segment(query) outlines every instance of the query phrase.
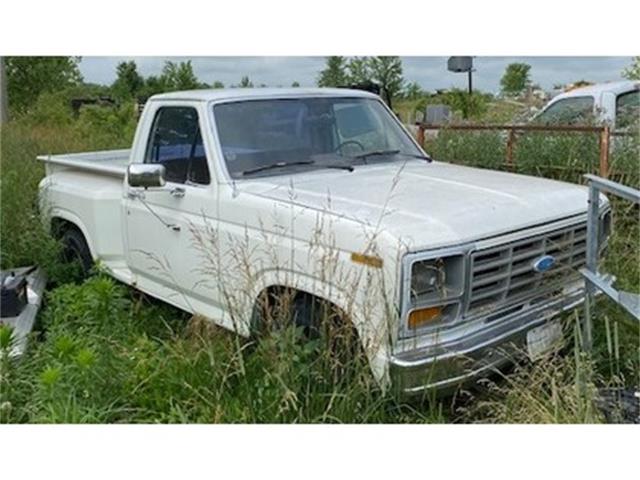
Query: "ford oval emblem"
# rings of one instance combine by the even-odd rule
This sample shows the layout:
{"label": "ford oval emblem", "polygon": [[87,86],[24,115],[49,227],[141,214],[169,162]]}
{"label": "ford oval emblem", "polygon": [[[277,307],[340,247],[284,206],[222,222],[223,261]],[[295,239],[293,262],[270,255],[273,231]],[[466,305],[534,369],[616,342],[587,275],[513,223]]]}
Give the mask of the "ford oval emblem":
{"label": "ford oval emblem", "polygon": [[541,272],[539,273],[545,272],[551,269],[555,265],[556,261],[555,257],[549,255],[545,255],[538,258],[533,262],[533,269],[537,272]]}

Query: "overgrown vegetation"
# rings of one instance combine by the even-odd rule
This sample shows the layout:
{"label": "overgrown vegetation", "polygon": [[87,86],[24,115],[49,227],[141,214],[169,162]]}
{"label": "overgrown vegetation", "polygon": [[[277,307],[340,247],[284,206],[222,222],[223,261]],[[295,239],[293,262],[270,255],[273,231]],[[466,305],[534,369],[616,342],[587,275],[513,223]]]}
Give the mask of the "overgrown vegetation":
{"label": "overgrown vegetation", "polygon": [[390,399],[375,390],[362,368],[355,368],[335,380],[328,372],[326,359],[317,355],[317,344],[298,342],[300,332],[293,329],[273,333],[257,343],[243,341],[199,318],[192,318],[170,307],[153,302],[102,275],[96,275],[82,285],[68,284],[53,290],[48,298],[48,305],[42,316],[42,327],[46,333],[27,358],[14,364],[5,365],[2,382],[0,417],[5,422],[297,422],[375,422],[441,420]]}
{"label": "overgrown vegetation", "polygon": [[[496,130],[463,131],[444,129],[432,135],[426,135],[425,148],[436,158],[458,164],[487,168],[511,170],[523,174],[541,176],[577,183],[583,183],[583,174],[588,173],[598,174],[600,162],[599,134],[574,132],[521,132],[516,134],[513,149],[513,163],[509,165],[506,158],[507,132]],[[640,156],[640,135],[636,130],[628,135],[612,137],[609,163],[610,175],[613,179],[635,187],[640,186],[640,169],[638,164]]]}
{"label": "overgrown vegetation", "polygon": [[[0,261],[3,268],[36,263],[43,265],[52,281],[29,352],[21,361],[10,360],[6,355],[12,337],[6,328],[0,328],[0,422],[9,422],[505,422],[599,422],[604,420],[593,403],[597,386],[637,385],[640,378],[640,332],[626,321],[625,315],[605,301],[598,302],[593,360],[588,360],[572,351],[533,365],[526,363],[478,391],[460,393],[463,403],[450,399],[405,403],[389,392],[379,391],[361,361],[337,375],[319,342],[300,342],[300,331],[290,328],[273,332],[259,339],[245,340],[118,284],[99,272],[83,283],[70,282],[59,259],[59,245],[46,233],[37,215],[37,185],[45,172],[34,156],[41,154],[128,147],[137,121],[132,101],[113,107],[84,106],[76,117],[69,105],[70,90],[43,92],[26,113],[16,116],[0,133],[1,208],[0,213]],[[519,138],[515,152],[516,171],[579,182],[581,173],[597,168],[597,142],[586,136],[535,136]],[[505,138],[500,133],[470,134],[444,130],[426,147],[436,158],[504,170]],[[616,227],[605,266],[617,275],[619,286],[637,292],[640,288],[638,209],[615,203]],[[633,136],[614,146],[612,164],[615,172],[624,172],[624,182],[638,186],[638,139]],[[568,325],[575,325],[576,314],[570,316]]]}

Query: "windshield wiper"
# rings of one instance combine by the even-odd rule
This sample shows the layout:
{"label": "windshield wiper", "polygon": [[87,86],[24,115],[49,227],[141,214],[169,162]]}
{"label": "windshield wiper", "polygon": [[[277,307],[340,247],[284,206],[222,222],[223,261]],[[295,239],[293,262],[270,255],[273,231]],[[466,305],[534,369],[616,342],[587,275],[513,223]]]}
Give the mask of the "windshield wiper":
{"label": "windshield wiper", "polygon": [[365,159],[369,157],[376,156],[392,155],[399,154],[401,150],[377,150],[369,152],[368,152],[356,155],[351,158],[358,159]]}
{"label": "windshield wiper", "polygon": [[431,157],[425,155],[419,154],[406,153],[396,149],[397,150],[378,150],[365,153],[353,156],[352,158],[357,159],[365,159],[372,156],[397,155],[401,155],[425,160],[429,162],[433,161]]}
{"label": "windshield wiper", "polygon": [[282,168],[290,166],[303,165],[310,165],[316,162],[312,160],[307,160],[305,161],[283,162],[278,162],[271,164],[261,166],[246,170],[241,172],[243,176],[268,170],[278,168]]}
{"label": "windshield wiper", "polygon": [[350,172],[354,172],[354,167],[350,165],[344,164],[328,164],[326,165],[318,164],[313,160],[305,160],[307,161],[283,162],[279,162],[272,164],[266,165],[243,171],[241,174],[244,176],[263,171],[277,168],[281,168],[290,166],[305,165],[316,165],[320,168],[335,169],[339,169],[346,170]]}
{"label": "windshield wiper", "polygon": [[320,167],[322,168],[335,169],[339,169],[346,170],[350,172],[354,172],[354,168],[352,165],[342,164],[329,164],[325,165],[321,165]]}

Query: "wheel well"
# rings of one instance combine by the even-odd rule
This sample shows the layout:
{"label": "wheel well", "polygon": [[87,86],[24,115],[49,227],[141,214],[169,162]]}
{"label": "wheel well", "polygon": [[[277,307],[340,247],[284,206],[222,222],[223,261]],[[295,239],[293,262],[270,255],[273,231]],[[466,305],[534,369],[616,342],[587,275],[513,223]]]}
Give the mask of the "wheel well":
{"label": "wheel well", "polygon": [[[266,288],[262,291],[256,300],[251,320],[252,334],[259,336],[274,326],[278,328],[279,322],[284,321],[287,326],[294,322],[298,326],[302,327],[306,338],[322,339],[322,343],[329,353],[334,367],[342,368],[357,361],[368,360],[366,349],[358,330],[348,314],[336,304],[328,300],[308,292],[288,287],[274,285]],[[312,302],[310,310],[308,304],[303,304],[301,311],[311,312],[311,317],[318,315],[318,323],[313,322],[301,325],[292,317],[293,309],[289,309],[293,303],[305,299]],[[284,306],[286,310],[278,312],[276,307],[275,316],[264,318],[260,311],[263,305],[275,301],[284,296]]]}
{"label": "wheel well", "polygon": [[266,311],[276,315],[287,315],[289,307],[295,302],[307,300],[322,307],[326,307],[326,312],[332,312],[332,316],[344,324],[353,326],[349,317],[345,311],[333,302],[305,291],[280,285],[272,285],[265,288],[260,292],[255,300],[252,315],[252,328],[256,328]]}
{"label": "wheel well", "polygon": [[62,238],[65,232],[69,229],[75,229],[82,233],[79,227],[72,222],[62,218],[58,217],[54,217],[51,221],[51,232],[52,236],[58,240]]}
{"label": "wheel well", "polygon": [[58,240],[61,240],[66,232],[70,230],[74,230],[80,234],[84,240],[93,258],[93,254],[87,238],[84,234],[81,228],[76,224],[66,219],[59,217],[54,217],[51,221],[51,233],[54,238]]}

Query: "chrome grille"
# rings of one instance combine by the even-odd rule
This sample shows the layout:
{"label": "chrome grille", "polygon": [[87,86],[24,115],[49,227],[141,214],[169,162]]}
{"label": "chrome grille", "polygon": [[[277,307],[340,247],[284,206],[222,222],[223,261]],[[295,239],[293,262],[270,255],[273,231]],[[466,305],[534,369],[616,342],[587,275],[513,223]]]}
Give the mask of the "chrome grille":
{"label": "chrome grille", "polygon": [[[472,314],[488,306],[492,309],[515,303],[519,299],[532,298],[567,281],[569,277],[577,276],[577,269],[585,265],[586,253],[586,224],[579,224],[521,240],[473,252],[471,256],[471,284],[467,312]],[[556,263],[549,271],[542,273],[536,272],[533,267],[534,261],[545,254],[555,256]]]}

